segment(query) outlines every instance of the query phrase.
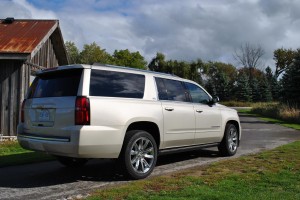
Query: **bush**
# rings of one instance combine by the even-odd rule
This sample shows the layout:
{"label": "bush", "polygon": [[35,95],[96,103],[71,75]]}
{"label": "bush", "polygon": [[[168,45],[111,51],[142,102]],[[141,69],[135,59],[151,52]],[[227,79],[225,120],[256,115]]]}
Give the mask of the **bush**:
{"label": "bush", "polygon": [[254,105],[252,109],[252,112],[255,113],[268,117],[270,117],[282,120],[293,123],[299,123],[300,125],[300,109],[296,106],[285,104],[273,102],[274,103],[259,103]]}
{"label": "bush", "polygon": [[256,103],[251,102],[247,102],[235,101],[223,101],[221,102],[220,103],[220,104],[230,107],[251,107]]}

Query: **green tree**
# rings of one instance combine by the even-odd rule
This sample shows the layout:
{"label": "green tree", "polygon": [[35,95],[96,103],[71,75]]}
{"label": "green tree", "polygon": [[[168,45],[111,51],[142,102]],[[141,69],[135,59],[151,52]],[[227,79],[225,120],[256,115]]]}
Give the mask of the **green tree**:
{"label": "green tree", "polygon": [[247,75],[243,73],[240,73],[237,80],[236,87],[236,96],[238,101],[243,101],[248,102],[252,101],[251,94],[252,93],[251,88],[249,83],[249,79]]}
{"label": "green tree", "polygon": [[210,93],[210,95],[214,96],[218,96],[215,83],[213,79],[209,79],[206,84],[205,86],[206,90]]}
{"label": "green tree", "polygon": [[273,73],[270,67],[268,66],[265,71],[265,75],[268,82],[269,86],[271,90],[273,100],[277,100],[279,99],[280,87],[279,82],[278,82],[276,77]]}
{"label": "green tree", "polygon": [[289,67],[287,68],[285,73],[282,78],[283,93],[282,96],[284,97],[283,100],[290,103],[300,105],[300,49],[297,49],[293,61]]}
{"label": "green tree", "polygon": [[263,92],[260,89],[259,81],[254,77],[250,86],[251,88],[252,95],[252,99],[254,102],[258,102],[262,100],[261,92]]}
{"label": "green tree", "polygon": [[125,50],[115,50],[113,56],[112,54],[113,59],[113,63],[116,65],[130,67],[136,68],[145,69],[147,63],[144,58],[138,51],[136,52],[131,52],[127,49]]}
{"label": "green tree", "polygon": [[203,84],[202,71],[203,73],[204,64],[202,60],[200,59],[196,60],[198,61],[194,61],[190,64],[190,68],[189,73],[187,78],[196,82],[201,85]]}
{"label": "green tree", "polygon": [[237,72],[235,67],[229,64],[224,63],[220,62],[213,62],[209,61],[211,62],[205,63],[204,71],[208,78],[208,82],[207,82],[206,86],[209,92],[212,93],[215,91],[217,96],[219,96],[221,100],[229,100],[234,99],[235,94],[233,89],[236,81]]}
{"label": "green tree", "polygon": [[65,44],[66,50],[68,54],[69,58],[69,63],[72,64],[79,63],[79,51],[74,42],[68,41],[66,41]]}
{"label": "green tree", "polygon": [[184,78],[188,78],[188,75],[190,70],[190,66],[187,62],[174,60],[173,63],[173,74],[174,74],[180,77]]}
{"label": "green tree", "polygon": [[216,74],[216,79],[218,84],[216,84],[216,90],[217,94],[220,98],[220,99],[225,101],[230,100],[231,100],[232,97],[231,94],[230,80],[228,76],[223,72],[222,71]]}
{"label": "green tree", "polygon": [[167,63],[165,60],[165,55],[161,53],[157,52],[156,56],[152,59],[148,65],[148,67],[151,71],[162,72],[169,73],[166,71]]}
{"label": "green tree", "polygon": [[90,64],[97,63],[102,63],[106,64],[107,63],[111,63],[112,57],[107,53],[105,49],[102,49],[94,42],[90,44],[85,44],[82,51],[80,53],[80,63]]}
{"label": "green tree", "polygon": [[154,58],[149,62],[148,67],[151,71],[164,72],[164,73],[173,74],[183,78],[190,79],[202,85],[203,81],[201,74],[203,74],[204,70],[204,64],[201,59],[199,59],[190,63],[185,61],[171,60],[165,60],[165,55],[161,53],[158,52]]}
{"label": "green tree", "polygon": [[274,57],[276,68],[275,73],[275,77],[277,78],[292,64],[293,60],[294,57],[297,52],[291,49],[287,49],[281,48],[274,51]]}
{"label": "green tree", "polygon": [[259,85],[261,93],[261,101],[266,102],[272,101],[273,100],[272,95],[271,89],[269,85],[268,80],[265,78],[264,78],[260,81]]}

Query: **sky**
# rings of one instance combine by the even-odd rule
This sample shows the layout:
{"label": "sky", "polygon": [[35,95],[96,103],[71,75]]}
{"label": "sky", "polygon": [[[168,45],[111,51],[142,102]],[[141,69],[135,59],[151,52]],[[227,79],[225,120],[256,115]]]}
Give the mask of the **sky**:
{"label": "sky", "polygon": [[296,49],[300,47],[300,0],[295,0],[0,0],[0,18],[13,17],[17,19],[58,19],[61,27],[63,37],[65,41],[73,41],[80,50],[84,44],[95,42],[111,54],[115,50],[128,49],[132,51],[138,51],[145,57],[148,62],[159,52],[165,53],[167,59],[173,59],[191,61],[199,58],[205,61],[219,61],[232,64],[238,67],[238,63],[233,57],[234,52],[246,43],[255,46],[260,45],[265,53],[262,59],[262,68],[269,66],[273,69],[275,65],[273,58],[274,50],[282,47]]}

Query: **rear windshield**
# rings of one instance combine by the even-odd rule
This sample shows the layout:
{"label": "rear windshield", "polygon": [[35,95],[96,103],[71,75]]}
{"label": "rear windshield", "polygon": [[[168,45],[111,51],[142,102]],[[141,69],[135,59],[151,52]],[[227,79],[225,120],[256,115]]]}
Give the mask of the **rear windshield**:
{"label": "rear windshield", "polygon": [[91,75],[90,92],[90,96],[101,96],[112,97],[135,98],[143,98],[144,94],[145,82],[145,75],[127,73],[121,72],[110,71],[100,70],[92,70]]}
{"label": "rear windshield", "polygon": [[29,98],[35,98],[52,97],[73,96],[77,96],[77,93],[82,72],[82,69],[73,69],[71,70],[64,70],[52,72],[47,73],[39,75],[40,76],[36,77],[29,90],[28,97]]}

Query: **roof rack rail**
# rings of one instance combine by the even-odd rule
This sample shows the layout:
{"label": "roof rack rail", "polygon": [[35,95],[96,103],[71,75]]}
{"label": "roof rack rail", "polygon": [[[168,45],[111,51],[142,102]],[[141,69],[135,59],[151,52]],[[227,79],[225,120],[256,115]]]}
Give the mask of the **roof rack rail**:
{"label": "roof rack rail", "polygon": [[161,72],[152,71],[143,69],[134,68],[122,66],[118,66],[109,64],[97,63],[93,63],[93,66],[102,66],[109,67],[113,68],[126,69],[134,71],[145,72],[155,74],[166,75],[176,77],[180,77],[174,74],[165,73]]}

